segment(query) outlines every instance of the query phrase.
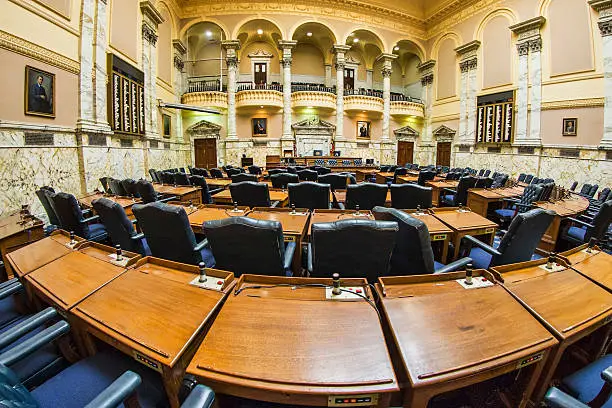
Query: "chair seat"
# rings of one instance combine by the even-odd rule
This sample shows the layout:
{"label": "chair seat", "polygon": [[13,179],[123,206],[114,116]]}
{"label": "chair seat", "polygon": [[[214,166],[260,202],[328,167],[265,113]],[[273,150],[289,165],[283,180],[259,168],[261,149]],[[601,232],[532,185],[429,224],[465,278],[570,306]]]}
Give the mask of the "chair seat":
{"label": "chair seat", "polygon": [[85,406],[128,369],[142,376],[142,383],[138,388],[138,396],[141,407],[145,408],[149,407],[154,408],[159,405],[163,406],[165,402],[164,388],[159,374],[138,363],[132,358],[113,350],[98,352],[95,356],[84,359],[67,368],[32,391],[32,396],[38,403],[40,408],[81,408]]}
{"label": "chair seat", "polygon": [[9,323],[22,316],[19,310],[17,297],[15,297],[20,295],[13,295],[1,300],[0,301],[0,327],[4,326]]}
{"label": "chair seat", "polygon": [[482,249],[477,247],[471,249],[469,256],[473,261],[472,263],[474,268],[479,269],[487,269],[490,264],[493,256]]}
{"label": "chair seat", "polygon": [[202,258],[202,259],[208,269],[209,268],[214,267],[216,264],[212,251],[210,248],[205,248],[200,251]]}
{"label": "chair seat", "polygon": [[446,195],[442,196],[442,202],[449,205],[454,205],[454,195]]}
{"label": "chair seat", "polygon": [[[577,399],[584,403],[589,402],[596,397],[604,384],[604,381],[601,377],[601,373],[607,368],[612,365],[612,354],[608,354],[580,370],[562,380],[563,386]],[[607,408],[612,407],[612,398],[602,407]]]}
{"label": "chair seat", "polygon": [[570,237],[578,240],[584,242],[585,238],[585,235],[587,231],[586,228],[582,227],[570,227],[567,232],[566,234]]}
{"label": "chair seat", "polygon": [[515,210],[507,209],[499,209],[494,211],[499,216],[503,218],[513,218],[515,214]]}
{"label": "chair seat", "polygon": [[444,267],[445,267],[445,265],[436,261],[434,261],[434,270],[436,271]]}
{"label": "chair seat", "polygon": [[89,237],[86,238],[89,240],[99,242],[106,240],[108,236],[106,229],[104,225],[100,223],[96,223],[94,224],[89,224]]}
{"label": "chair seat", "polygon": [[47,236],[51,234],[54,231],[58,229],[58,227],[57,225],[49,224],[44,227],[44,232],[45,236]]}

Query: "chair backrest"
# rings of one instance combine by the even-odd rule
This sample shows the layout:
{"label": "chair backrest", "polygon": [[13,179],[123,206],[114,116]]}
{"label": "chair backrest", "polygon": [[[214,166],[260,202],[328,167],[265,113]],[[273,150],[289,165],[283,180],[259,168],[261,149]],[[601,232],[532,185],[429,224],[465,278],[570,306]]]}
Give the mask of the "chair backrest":
{"label": "chair backrest", "polygon": [[518,181],[520,182],[524,182],[525,178],[526,178],[526,174],[524,173],[520,173],[518,177]]}
{"label": "chair backrest", "polygon": [[258,207],[267,207],[271,205],[270,201],[268,185],[267,183],[260,183],[249,181],[244,181],[246,182],[234,183],[229,185],[232,201],[237,203],[241,206]]}
{"label": "chair backrest", "polygon": [[231,176],[232,183],[237,183],[245,181],[251,181],[256,182],[258,181],[257,176],[258,175],[242,173],[238,173]]}
{"label": "chair backrest", "polygon": [[130,178],[121,181],[121,184],[126,193],[127,196],[135,197],[139,197],[139,193],[138,193],[136,185],[136,181]]}
{"label": "chair backrest", "polygon": [[163,183],[169,185],[175,185],[174,172],[167,171],[163,171],[160,175]]}
{"label": "chair backrest", "polygon": [[187,186],[191,185],[187,174],[182,172],[178,172],[173,174],[174,180],[174,184],[182,186]]}
{"label": "chair backrest", "polygon": [[324,184],[313,182],[302,182],[300,183],[292,183],[288,184],[289,203],[297,208],[307,208],[311,210],[316,209],[330,209],[330,187],[328,184]]}
{"label": "chair backrest", "polygon": [[485,177],[489,177],[490,173],[491,175],[491,171],[490,169],[486,169],[483,176]]}
{"label": "chair backrest", "polygon": [[112,194],[119,196],[127,196],[127,192],[124,188],[120,180],[112,178],[111,178],[109,183],[110,185],[110,189]]}
{"label": "chair backrest", "polygon": [[578,181],[574,181],[571,186],[570,189],[571,191],[575,191],[575,189],[576,189],[578,185]]}
{"label": "chair backrest", "polygon": [[307,181],[316,182],[318,179],[318,174],[316,171],[312,170],[305,169],[305,170],[298,171],[297,174],[300,182],[301,181]]}
{"label": "chair backrest", "polygon": [[524,180],[524,182],[528,184],[533,180],[534,176],[530,174],[526,175],[526,176]]}
{"label": "chair backrest", "polygon": [[237,168],[227,168],[226,171],[226,173],[228,177],[232,177],[234,175],[241,174],[241,170]]}
{"label": "chair backrest", "polygon": [[193,175],[189,177],[189,179],[192,185],[196,186],[201,187],[201,195],[203,204],[212,204],[213,202],[211,194],[207,183],[204,177],[200,175]]}
{"label": "chair backrest", "polygon": [[608,199],[612,199],[612,196],[610,196],[611,191],[612,191],[609,187],[604,187],[606,188],[602,189],[598,196],[598,201],[602,203],[608,200]]}
{"label": "chair backrest", "polygon": [[370,210],[377,206],[385,206],[388,189],[387,185],[383,184],[369,183],[360,183],[362,184],[348,185],[347,187],[346,202],[345,206],[349,209],[356,209],[356,206],[359,205],[360,210]]}
{"label": "chair backrest", "polygon": [[520,199],[521,204],[530,204],[536,201],[540,200],[543,190],[542,186],[538,185],[528,185],[524,190],[522,195]]}
{"label": "chair backrest", "polygon": [[213,168],[209,170],[212,178],[222,178],[224,177],[223,173],[220,169],[216,168]]}
{"label": "chair backrest", "polygon": [[18,375],[5,365],[0,364],[0,390],[1,388],[0,401],[3,407],[12,407],[16,408],[21,407],[40,407],[39,403],[22,383]]}
{"label": "chair backrest", "polygon": [[247,217],[230,217],[220,220],[208,221],[203,224],[203,232],[210,244],[216,263],[216,268],[232,272],[238,277],[243,274],[249,274],[285,276],[284,266],[284,242],[282,226],[279,221],[258,220]]}
{"label": "chair backrest", "polygon": [[484,169],[480,169],[478,172],[478,176],[480,177],[484,176],[484,171],[485,171]]}
{"label": "chair backrest", "polygon": [[252,166],[248,166],[248,171],[250,174],[257,175],[261,175],[262,173],[262,171],[260,167],[259,166],[251,165]]}
{"label": "chair backrest", "polygon": [[347,188],[347,176],[342,174],[334,173],[329,173],[331,174],[320,175],[318,179],[319,183],[329,184],[333,192],[335,189],[343,190]]}
{"label": "chair backrest", "polygon": [[393,208],[404,209],[415,209],[419,206],[424,209],[432,207],[432,188],[420,186],[416,184],[392,184],[390,187],[392,206]]}
{"label": "chair backrest", "polygon": [[208,170],[204,168],[199,168],[199,173],[196,175],[204,176],[202,177],[210,178],[211,176]]}
{"label": "chair backrest", "polygon": [[87,224],[83,222],[84,218],[80,207],[75,197],[71,194],[63,192],[49,194],[46,196],[50,198],[59,220],[61,228],[67,231],[73,231],[78,236],[87,239],[89,238],[89,228]]}
{"label": "chair backrest", "polygon": [[330,168],[319,166],[315,166],[315,172],[316,170],[319,176],[329,174],[332,172]]}
{"label": "chair backrest", "polygon": [[588,195],[591,197],[595,197],[594,196],[597,191],[599,187],[599,185],[598,184],[594,184],[589,191]]}
{"label": "chair backrest", "polygon": [[499,174],[495,177],[493,177],[493,182],[491,186],[491,188],[497,188],[504,187],[507,181],[508,181],[509,175],[507,174]]}
{"label": "chair backrest", "polygon": [[555,215],[554,211],[537,208],[516,215],[510,224],[497,249],[501,254],[501,256],[493,256],[490,266],[503,265],[513,263],[523,262],[531,260],[536,248],[545,232],[553,221]]}
{"label": "chair backrest", "polygon": [[268,175],[271,177],[273,175],[283,173],[286,171],[282,169],[269,169],[268,171]]}
{"label": "chair backrest", "polygon": [[272,183],[273,188],[279,188],[286,189],[289,183],[299,183],[299,178],[297,174],[285,173],[279,173],[270,176],[270,180]]}
{"label": "chair backrest", "polygon": [[111,193],[109,184],[110,178],[108,177],[103,177],[99,179],[99,180],[103,188],[104,192],[109,193]]}
{"label": "chair backrest", "polygon": [[297,174],[297,170],[295,166],[288,166],[286,170],[287,173],[293,174]]}
{"label": "chair backrest", "polygon": [[157,173],[155,169],[152,168],[148,170],[149,175],[150,175],[153,182],[160,182],[160,181],[157,176]]}
{"label": "chair backrest", "polygon": [[393,183],[397,183],[397,177],[400,176],[405,176],[407,173],[407,169],[403,167],[397,167],[394,171]]}
{"label": "chair backrest", "polygon": [[196,265],[202,261],[201,253],[194,251],[196,244],[195,236],[189,222],[185,209],[181,206],[174,206],[159,202],[155,202],[147,204],[133,204],[132,210],[137,219],[140,228],[144,234],[151,252],[153,256],[169,260]]}
{"label": "chair backrest", "polygon": [[387,274],[398,228],[398,224],[393,222],[366,220],[349,220],[342,220],[330,223],[317,223],[312,225],[311,237],[313,268],[311,277],[331,277],[333,273],[339,273],[341,277],[366,277],[370,283],[374,283],[379,276],[383,276]]}
{"label": "chair backrest", "polygon": [[136,232],[132,223],[128,218],[123,208],[120,204],[103,197],[92,201],[92,207],[99,216],[101,221],[104,225],[113,245],[120,245],[122,249],[129,251],[142,253],[142,247],[139,242],[135,242],[131,238]]}
{"label": "chair backrest", "polygon": [[467,197],[469,188],[474,188],[477,179],[472,176],[464,176],[459,179],[459,183],[457,187],[455,196],[454,197],[454,206],[464,205],[468,204],[467,203]]}
{"label": "chair backrest", "polygon": [[424,186],[427,181],[435,180],[434,179],[436,175],[436,171],[426,170],[424,170],[419,172],[419,174],[417,182],[420,186]]}
{"label": "chair backrest", "polygon": [[145,204],[154,202],[158,200],[158,196],[156,191],[154,189],[152,183],[144,179],[140,179],[136,184],[137,191],[143,203]]}
{"label": "chair backrest", "polygon": [[603,240],[604,235],[607,231],[612,220],[612,198],[602,204],[598,212],[593,219],[592,223],[596,228],[589,228],[585,235],[585,242],[592,238],[599,240]]}
{"label": "chair backrest", "polygon": [[37,190],[35,192],[45,211],[49,220],[49,224],[59,226],[60,222],[58,217],[45,192],[46,191],[51,193],[55,193],[52,187],[44,186]]}
{"label": "chair backrest", "polygon": [[494,181],[492,178],[484,177],[480,178],[478,178],[475,185],[475,188],[490,188],[492,185]]}

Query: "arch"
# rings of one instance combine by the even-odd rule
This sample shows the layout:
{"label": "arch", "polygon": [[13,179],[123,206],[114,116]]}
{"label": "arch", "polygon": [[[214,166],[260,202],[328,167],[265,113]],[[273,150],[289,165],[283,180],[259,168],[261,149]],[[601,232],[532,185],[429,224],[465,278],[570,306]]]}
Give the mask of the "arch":
{"label": "arch", "polygon": [[172,26],[172,33],[173,37],[175,36],[178,31],[177,26],[178,28],[177,20],[176,16],[172,9],[167,3],[166,1],[162,0],[158,1],[158,6],[161,6],[166,9],[167,13],[170,17],[170,21]]}
{"label": "arch", "polygon": [[491,13],[482,28],[481,38],[482,44],[479,51],[481,59],[478,64],[483,66],[479,71],[481,82],[483,88],[491,88],[501,86],[507,86],[512,84],[514,79],[514,66],[513,59],[514,51],[512,33],[509,28],[513,23],[510,17],[507,13]]}
{"label": "arch", "polygon": [[479,24],[476,29],[474,33],[473,39],[477,39],[482,41],[482,37],[484,29],[490,20],[496,17],[500,16],[504,16],[509,19],[509,25],[513,25],[520,21],[516,13],[512,9],[508,8],[500,8],[491,12],[484,17]]}
{"label": "arch", "polygon": [[395,46],[402,42],[408,42],[414,45],[416,49],[417,52],[414,54],[416,55],[422,60],[420,61],[425,61],[425,56],[426,54],[425,49],[422,44],[421,44],[413,39],[401,38],[401,37],[396,40],[390,45],[389,49],[393,52]]}
{"label": "arch", "polygon": [[358,31],[364,31],[369,33],[374,36],[374,37],[378,42],[377,46],[379,47],[382,53],[386,53],[390,51],[386,47],[384,42],[382,39],[383,37],[375,28],[366,26],[353,26],[351,30],[347,31],[342,37],[342,44],[346,44],[349,38],[354,33]]}
{"label": "arch", "polygon": [[332,36],[332,40],[335,45],[338,40],[339,36],[336,30],[328,25],[316,20],[310,19],[305,19],[300,21],[290,28],[287,38],[292,40],[297,30],[302,26],[308,23],[321,25],[331,32]]}
{"label": "arch", "polygon": [[280,33],[283,40],[289,38],[281,27],[281,24],[277,21],[269,17],[251,16],[238,22],[232,32],[231,39],[237,39],[240,32],[243,27],[250,22],[260,20],[266,21],[271,24],[275,26]]}
{"label": "arch", "polygon": [[537,11],[537,15],[540,16],[547,16],[548,14],[548,8],[553,0],[539,0]]}
{"label": "arch", "polygon": [[449,31],[435,40],[432,46],[431,51],[431,58],[437,60],[440,44],[445,40],[449,38],[454,40],[456,46],[463,44],[462,38],[458,33],[453,31]]}
{"label": "arch", "polygon": [[217,25],[221,30],[225,39],[230,39],[229,34],[228,36],[229,31],[228,27],[224,23],[217,19],[209,17],[203,18],[197,18],[192,20],[184,26],[181,29],[178,36],[183,42],[187,39],[185,37],[190,28],[200,23],[211,23]]}

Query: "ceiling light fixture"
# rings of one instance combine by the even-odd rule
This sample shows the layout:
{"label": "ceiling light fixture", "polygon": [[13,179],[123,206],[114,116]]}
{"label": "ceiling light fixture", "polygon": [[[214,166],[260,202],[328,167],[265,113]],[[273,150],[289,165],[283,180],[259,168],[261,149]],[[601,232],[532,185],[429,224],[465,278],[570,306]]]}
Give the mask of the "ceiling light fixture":
{"label": "ceiling light fixture", "polygon": [[261,29],[257,29],[257,34],[262,35],[263,34],[263,30],[260,28]]}
{"label": "ceiling light fixture", "polygon": [[262,109],[265,107],[262,105],[259,107]]}
{"label": "ceiling light fixture", "polygon": [[399,49],[399,46],[395,46],[394,49],[396,51],[400,50]]}
{"label": "ceiling light fixture", "polygon": [[358,43],[359,41],[359,39],[358,38],[354,38],[353,41],[353,43]]}
{"label": "ceiling light fixture", "polygon": [[309,37],[310,37],[314,34],[312,32],[308,32],[305,34]]}
{"label": "ceiling light fixture", "polygon": [[209,30],[205,32],[205,35],[210,38],[212,36],[212,32]]}

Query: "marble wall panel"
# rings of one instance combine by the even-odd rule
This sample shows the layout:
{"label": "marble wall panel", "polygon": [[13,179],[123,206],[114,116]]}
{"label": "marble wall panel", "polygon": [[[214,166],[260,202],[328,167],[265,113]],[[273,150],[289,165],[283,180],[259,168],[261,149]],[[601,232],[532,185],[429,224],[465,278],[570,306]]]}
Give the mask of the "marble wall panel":
{"label": "marble wall panel", "polygon": [[145,173],[144,164],[144,157],[142,149],[136,148],[100,147],[94,147],[88,146],[83,148],[84,176],[87,191],[91,191],[97,188],[101,188],[99,178],[107,176],[119,179],[129,178],[138,179],[144,177]]}
{"label": "marble wall panel", "polygon": [[174,149],[148,149],[148,163],[149,167],[158,170],[183,167],[185,168],[191,163],[191,159],[189,150],[185,148],[179,149],[175,147]]}

